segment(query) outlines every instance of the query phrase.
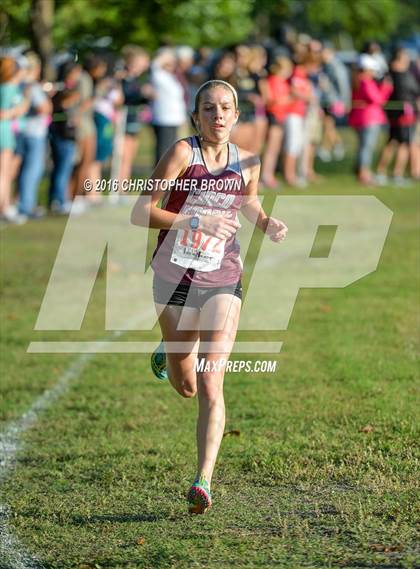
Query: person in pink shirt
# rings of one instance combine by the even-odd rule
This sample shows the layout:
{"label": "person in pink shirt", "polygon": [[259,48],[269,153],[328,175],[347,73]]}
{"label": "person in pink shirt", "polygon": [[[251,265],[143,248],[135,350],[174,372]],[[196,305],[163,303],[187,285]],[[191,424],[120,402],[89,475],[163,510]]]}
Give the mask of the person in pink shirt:
{"label": "person in pink shirt", "polygon": [[349,116],[349,123],[357,132],[359,144],[357,155],[357,172],[360,183],[369,185],[373,183],[371,167],[374,152],[381,126],[387,122],[383,107],[387,101],[392,91],[392,84],[385,79],[382,83],[377,83],[374,78],[377,67],[377,63],[373,57],[367,54],[361,54],[358,63],[358,71],[354,78],[352,97],[352,109]]}

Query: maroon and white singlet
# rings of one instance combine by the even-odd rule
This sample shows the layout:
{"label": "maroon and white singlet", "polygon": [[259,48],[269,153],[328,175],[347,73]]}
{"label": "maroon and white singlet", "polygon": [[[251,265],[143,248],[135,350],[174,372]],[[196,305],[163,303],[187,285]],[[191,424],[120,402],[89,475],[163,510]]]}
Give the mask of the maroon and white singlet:
{"label": "maroon and white singlet", "polygon": [[[157,246],[152,259],[152,267],[156,275],[165,280],[177,284],[181,283],[204,287],[218,287],[236,283],[240,280],[242,272],[242,264],[239,244],[234,235],[226,240],[207,235],[200,229],[160,230]],[[224,171],[217,175],[211,174],[206,167],[198,137],[194,136],[187,139],[192,148],[192,154],[189,165],[185,173],[174,181],[172,188],[165,196],[162,203],[162,208],[173,213],[202,216],[206,215],[223,216],[235,220],[242,203],[245,187],[240,164],[240,159],[237,146],[231,143],[228,144],[228,162]]]}

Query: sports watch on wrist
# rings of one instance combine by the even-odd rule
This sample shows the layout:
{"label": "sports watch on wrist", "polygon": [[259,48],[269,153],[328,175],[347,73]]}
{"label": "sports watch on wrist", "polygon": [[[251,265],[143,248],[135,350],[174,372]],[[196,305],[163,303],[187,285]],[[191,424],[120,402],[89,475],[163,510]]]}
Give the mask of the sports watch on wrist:
{"label": "sports watch on wrist", "polygon": [[192,230],[196,230],[200,227],[199,226],[200,219],[198,215],[195,215],[191,217],[190,222],[190,227]]}

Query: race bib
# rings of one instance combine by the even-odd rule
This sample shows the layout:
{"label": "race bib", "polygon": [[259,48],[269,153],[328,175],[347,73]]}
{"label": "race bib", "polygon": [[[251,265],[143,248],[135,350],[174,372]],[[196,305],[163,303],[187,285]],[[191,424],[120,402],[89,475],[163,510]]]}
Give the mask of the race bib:
{"label": "race bib", "polygon": [[171,262],[185,268],[206,272],[214,271],[220,268],[224,255],[226,240],[205,234],[199,229],[195,230],[189,229],[179,229],[177,234],[171,257]]}

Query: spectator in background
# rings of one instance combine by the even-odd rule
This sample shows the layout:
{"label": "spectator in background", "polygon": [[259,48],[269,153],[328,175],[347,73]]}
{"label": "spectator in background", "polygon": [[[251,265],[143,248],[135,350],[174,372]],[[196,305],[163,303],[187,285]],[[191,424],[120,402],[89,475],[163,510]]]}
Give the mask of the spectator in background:
{"label": "spectator in background", "polygon": [[[15,135],[16,145],[12,161],[12,182],[16,180],[21,165],[24,149],[24,134],[26,119],[26,113],[25,113],[14,119],[12,125]],[[18,95],[14,102],[19,103],[23,101],[26,93],[28,61],[24,55],[20,53],[15,57],[18,71],[17,75],[18,91]]]}
{"label": "spectator in background", "polygon": [[176,142],[178,134],[178,128],[186,122],[187,114],[187,108],[184,96],[184,90],[176,75],[177,61],[174,50],[170,48],[161,48],[157,53],[152,65],[152,71],[151,75],[153,88],[155,92],[155,97],[152,103],[152,122],[156,138],[155,165],[157,163],[169,147]]}
{"label": "spectator in background", "polygon": [[51,101],[44,91],[39,81],[41,69],[40,58],[33,52],[25,53],[28,63],[28,67],[26,71],[26,90],[30,103],[22,135],[22,161],[18,178],[18,193],[19,197],[18,206],[19,213],[32,218],[38,218],[44,215],[41,209],[36,209],[38,198],[38,189],[45,167],[48,132],[48,127],[51,116],[52,106]]}
{"label": "spectator in background", "polygon": [[48,200],[48,204],[52,212],[61,215],[67,215],[70,211],[72,203],[69,199],[68,187],[76,155],[76,130],[81,98],[81,94],[78,84],[82,70],[81,66],[72,60],[63,64],[59,70],[58,79],[62,83],[52,98],[53,112],[53,118],[50,128],[50,141],[53,166],[50,183]]}
{"label": "spectator in background", "polygon": [[128,45],[123,48],[122,53],[124,64],[124,71],[120,74],[125,110],[125,132],[122,146],[120,172],[119,171],[120,188],[123,180],[131,178],[133,162],[137,152],[139,143],[138,136],[143,124],[141,114],[142,109],[144,110],[154,97],[154,91],[151,85],[149,70],[150,62],[150,58],[147,52],[141,47],[134,45]]}
{"label": "spectator in background", "polygon": [[[107,65],[105,61],[99,58],[97,66],[91,69],[91,74],[94,84],[94,121],[96,129],[96,149],[94,162],[91,164],[90,176],[93,188],[96,188],[96,182],[101,179],[102,171],[102,164],[111,157],[113,148],[114,124],[116,117],[116,107],[123,103],[123,95],[119,83],[111,77],[106,77]],[[90,192],[87,196],[91,203],[100,203],[103,197],[101,193]]]}
{"label": "spectator in background", "polygon": [[260,154],[267,134],[268,122],[265,109],[265,105],[266,89],[267,85],[266,81],[268,74],[266,69],[267,59],[267,53],[264,47],[259,45],[255,45],[251,47],[248,69],[251,77],[255,82],[256,86],[255,95],[255,121],[254,125],[255,133],[255,142],[252,149],[256,154]]}
{"label": "spectator in background", "polygon": [[80,74],[76,88],[79,93],[79,99],[77,111],[78,119],[77,118],[76,129],[77,152],[76,159],[77,163],[72,175],[71,186],[71,192],[73,196],[84,194],[84,182],[89,177],[90,169],[95,157],[96,145],[96,131],[93,116],[93,82],[92,71],[99,63],[96,55],[89,55],[86,60],[84,67]]}
{"label": "spectator in background", "polygon": [[[414,180],[420,180],[420,108],[420,98],[417,98],[415,110],[416,110],[416,122],[413,128],[413,133],[410,145],[410,174]],[[420,54],[417,54],[417,57],[410,67],[410,71],[418,85],[420,85]]]}
{"label": "spectator in background", "polygon": [[408,181],[404,179],[404,174],[409,158],[409,149],[413,135],[414,127],[416,120],[416,110],[417,100],[420,95],[420,85],[410,71],[410,59],[407,51],[400,48],[395,51],[390,64],[390,75],[393,85],[393,90],[386,111],[390,127],[388,141],[382,152],[377,171],[376,181],[381,185],[385,185],[388,181],[387,172],[395,153],[395,164],[393,170],[393,182],[398,186],[408,185]]}
{"label": "spectator in background", "polygon": [[318,154],[321,160],[328,162],[333,158],[337,160],[342,160],[345,155],[345,149],[340,135],[336,127],[337,120],[342,118],[351,110],[351,87],[349,74],[345,65],[337,57],[333,48],[330,44],[324,44],[322,52],[323,71],[329,83],[328,89],[324,94],[322,105],[324,110],[323,125],[324,134],[322,144],[319,150]]}
{"label": "spectator in background", "polygon": [[211,67],[209,75],[209,79],[217,79],[222,80],[234,85],[235,81],[236,59],[234,54],[230,51],[223,51],[214,61]]}
{"label": "spectator in background", "polygon": [[362,55],[366,54],[371,56],[375,62],[375,69],[373,77],[378,82],[383,80],[386,75],[388,71],[388,65],[385,57],[382,51],[381,47],[377,42],[373,41],[366,42],[362,51]]}
{"label": "spectator in background", "polygon": [[196,54],[193,66],[189,69],[189,85],[190,93],[188,109],[188,113],[191,114],[194,109],[194,102],[196,93],[200,85],[208,80],[209,76],[209,72],[211,52],[210,48],[200,48]]}
{"label": "spectator in background", "polygon": [[378,84],[374,78],[378,71],[378,64],[372,56],[363,53],[359,59],[357,72],[354,76],[352,98],[352,108],[349,118],[349,123],[356,131],[358,136],[357,171],[359,182],[366,185],[373,185],[374,181],[371,171],[372,160],[381,126],[387,123],[383,108],[392,91],[392,85],[386,80]]}
{"label": "spectator in background", "polygon": [[194,62],[194,50],[189,46],[178,46],[176,50],[177,65],[175,74],[178,80],[181,84],[183,88],[184,92],[184,98],[187,108],[190,108],[191,101],[190,82],[190,72],[193,66]]}
{"label": "spectator in background", "polygon": [[[193,91],[192,84],[190,80],[190,75],[194,62],[194,50],[188,46],[178,46],[176,50],[177,65],[175,74],[183,88],[184,94],[184,99],[187,111],[192,110],[193,101],[191,97]],[[182,137],[190,135],[190,122],[186,120],[186,122],[181,127],[178,136]]]}
{"label": "spectator in background", "polygon": [[290,92],[291,100],[288,113],[285,124],[285,147],[284,174],[286,182],[292,186],[301,186],[306,185],[305,181],[299,178],[297,169],[298,167],[298,158],[301,158],[304,150],[305,142],[305,119],[308,107],[313,98],[313,91],[304,65],[297,65],[290,79]]}
{"label": "spectator in background", "polygon": [[294,62],[298,65],[303,63],[307,57],[309,50],[309,46],[312,40],[312,38],[308,34],[302,33],[297,36],[297,38],[291,47],[292,47],[292,57]]}
{"label": "spectator in background", "polygon": [[259,75],[251,71],[250,67],[252,55],[252,51],[250,47],[246,45],[239,45],[235,48],[236,60],[236,68],[231,82],[236,89],[238,94],[238,105],[240,110],[240,114],[236,126],[232,129],[231,140],[232,142],[251,152],[256,152],[259,144],[256,125],[257,111],[263,103],[259,90]]}
{"label": "spectator in background", "polygon": [[29,101],[26,97],[22,98],[20,93],[19,86],[21,74],[15,59],[11,57],[0,57],[0,175],[0,218],[5,221],[12,223],[21,224],[26,221],[26,216],[19,214],[12,202],[13,160],[16,144],[15,132],[13,126],[13,121],[26,113],[29,107]]}
{"label": "spectator in background", "polygon": [[284,132],[284,127],[289,107],[290,99],[290,86],[288,80],[292,74],[293,66],[291,61],[288,57],[282,56],[278,56],[269,68],[269,74],[267,79],[266,102],[266,107],[269,126],[265,150],[262,163],[262,174],[261,178],[262,184],[270,188],[274,188],[278,185],[275,176],[276,168],[282,144]]}
{"label": "spectator in background", "polygon": [[311,86],[312,95],[307,104],[304,126],[304,145],[302,158],[298,166],[300,185],[304,186],[305,182],[315,182],[321,180],[320,176],[316,173],[314,167],[316,152],[322,140],[322,122],[323,112],[321,108],[321,101],[325,93],[328,92],[330,85],[322,70],[321,59],[322,44],[318,41],[314,40],[310,43],[308,53],[304,63],[304,67]]}

